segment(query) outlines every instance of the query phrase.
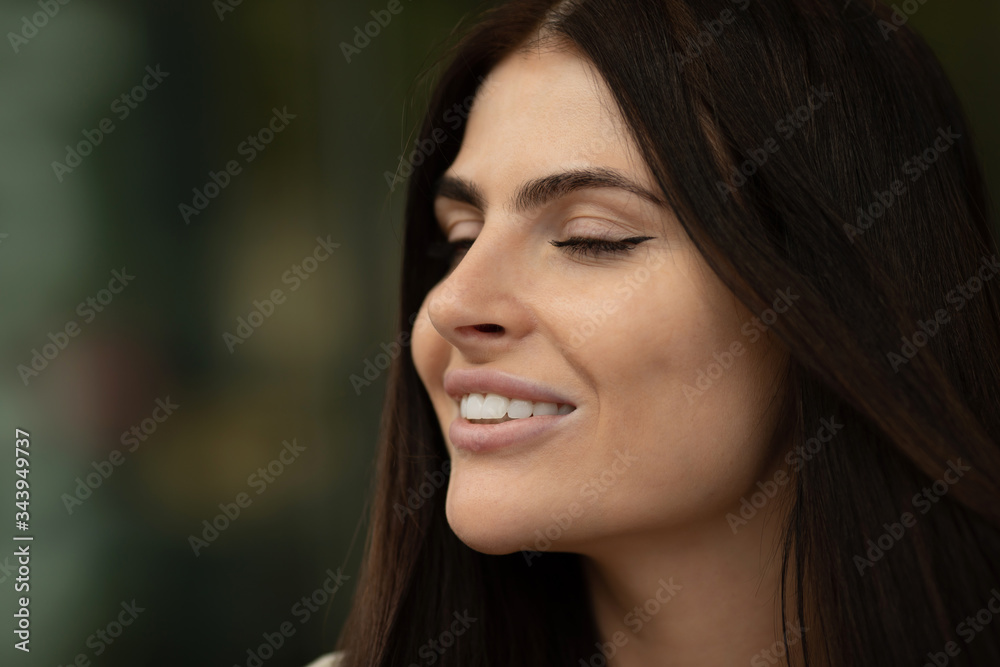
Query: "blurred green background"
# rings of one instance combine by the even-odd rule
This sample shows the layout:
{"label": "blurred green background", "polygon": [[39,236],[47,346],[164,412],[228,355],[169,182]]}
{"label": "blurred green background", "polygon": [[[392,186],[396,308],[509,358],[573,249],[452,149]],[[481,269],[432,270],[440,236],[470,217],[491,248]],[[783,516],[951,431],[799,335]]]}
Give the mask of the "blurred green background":
{"label": "blurred green background", "polygon": [[[70,665],[81,656],[94,665],[252,665],[252,652],[269,665],[303,665],[332,647],[345,616],[358,567],[384,380],[379,354],[392,343],[401,236],[402,184],[391,193],[386,181],[408,149],[428,85],[420,79],[458,22],[480,2],[406,0],[368,45],[347,57],[342,46],[390,3],[221,0],[200,2],[1,0],[0,10],[0,305],[0,474],[0,546],[4,665]],[[995,197],[1000,193],[1000,4],[995,0],[926,0],[911,20],[937,50],[967,107]],[[14,428],[30,432],[31,654],[14,650],[16,560],[13,556]],[[285,623],[290,635],[272,655],[257,649]],[[341,585],[329,602],[322,587],[339,568]],[[133,600],[137,607],[120,633],[114,624]],[[133,276],[122,289],[113,271]],[[213,536],[203,521],[225,527]],[[353,383],[367,371],[370,387]]]}

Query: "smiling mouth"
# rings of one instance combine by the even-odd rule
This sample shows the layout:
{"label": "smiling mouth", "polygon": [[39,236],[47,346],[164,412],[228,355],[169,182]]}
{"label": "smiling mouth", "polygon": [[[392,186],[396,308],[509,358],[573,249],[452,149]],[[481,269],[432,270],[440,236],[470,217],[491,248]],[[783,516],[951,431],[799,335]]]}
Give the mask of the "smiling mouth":
{"label": "smiling mouth", "polygon": [[510,417],[506,415],[500,419],[469,419],[470,423],[477,424],[495,424],[514,420]]}
{"label": "smiling mouth", "polygon": [[575,410],[575,406],[567,403],[562,404],[550,402],[535,402],[524,399],[510,398],[494,393],[471,393],[462,396],[460,403],[460,416],[473,424],[495,424],[537,416],[554,415],[565,415]]}

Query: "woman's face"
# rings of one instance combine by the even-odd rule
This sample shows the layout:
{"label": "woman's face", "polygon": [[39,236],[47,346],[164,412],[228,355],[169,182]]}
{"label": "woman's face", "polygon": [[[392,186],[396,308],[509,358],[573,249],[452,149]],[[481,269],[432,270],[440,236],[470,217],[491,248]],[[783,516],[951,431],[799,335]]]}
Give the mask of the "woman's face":
{"label": "woman's face", "polygon": [[[470,113],[462,146],[434,200],[437,218],[449,241],[475,239],[469,250],[457,254],[452,271],[428,293],[415,322],[412,343],[416,369],[429,394],[452,461],[446,508],[452,530],[470,547],[494,555],[522,550],[595,551],[606,539],[710,521],[728,531],[724,516],[765,473],[775,451],[771,444],[784,355],[707,266],[667,207],[658,202],[658,189],[626,130],[607,87],[589,63],[567,51],[550,51],[510,55],[489,74]],[[518,416],[503,423],[477,424],[459,416],[465,394],[498,394],[485,400],[487,415]],[[552,245],[575,237],[628,243],[593,248]]]}

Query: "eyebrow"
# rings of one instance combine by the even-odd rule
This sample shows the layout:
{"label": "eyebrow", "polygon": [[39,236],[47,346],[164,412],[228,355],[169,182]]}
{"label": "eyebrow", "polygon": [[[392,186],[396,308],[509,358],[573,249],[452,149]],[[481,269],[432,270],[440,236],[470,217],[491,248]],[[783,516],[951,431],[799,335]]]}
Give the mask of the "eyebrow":
{"label": "eyebrow", "polygon": [[[594,188],[610,188],[623,190],[636,195],[658,206],[666,206],[665,202],[652,192],[636,183],[617,170],[605,168],[588,168],[561,172],[531,180],[522,184],[514,198],[505,206],[509,213],[523,213],[537,208],[579,190]],[[445,174],[439,178],[433,189],[433,198],[443,197],[471,205],[483,212],[487,211],[486,199],[481,189],[474,183],[461,177]]]}

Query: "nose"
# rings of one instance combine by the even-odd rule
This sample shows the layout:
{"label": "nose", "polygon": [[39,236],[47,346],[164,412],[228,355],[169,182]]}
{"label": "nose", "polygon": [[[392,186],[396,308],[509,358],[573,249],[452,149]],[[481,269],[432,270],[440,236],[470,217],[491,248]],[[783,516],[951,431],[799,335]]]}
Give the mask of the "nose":
{"label": "nose", "polygon": [[491,360],[523,339],[533,329],[535,318],[529,305],[530,288],[533,272],[523,259],[523,245],[515,242],[496,229],[487,232],[489,225],[485,225],[473,245],[446,278],[436,285],[428,299],[427,310],[428,317],[438,333],[474,363]]}

